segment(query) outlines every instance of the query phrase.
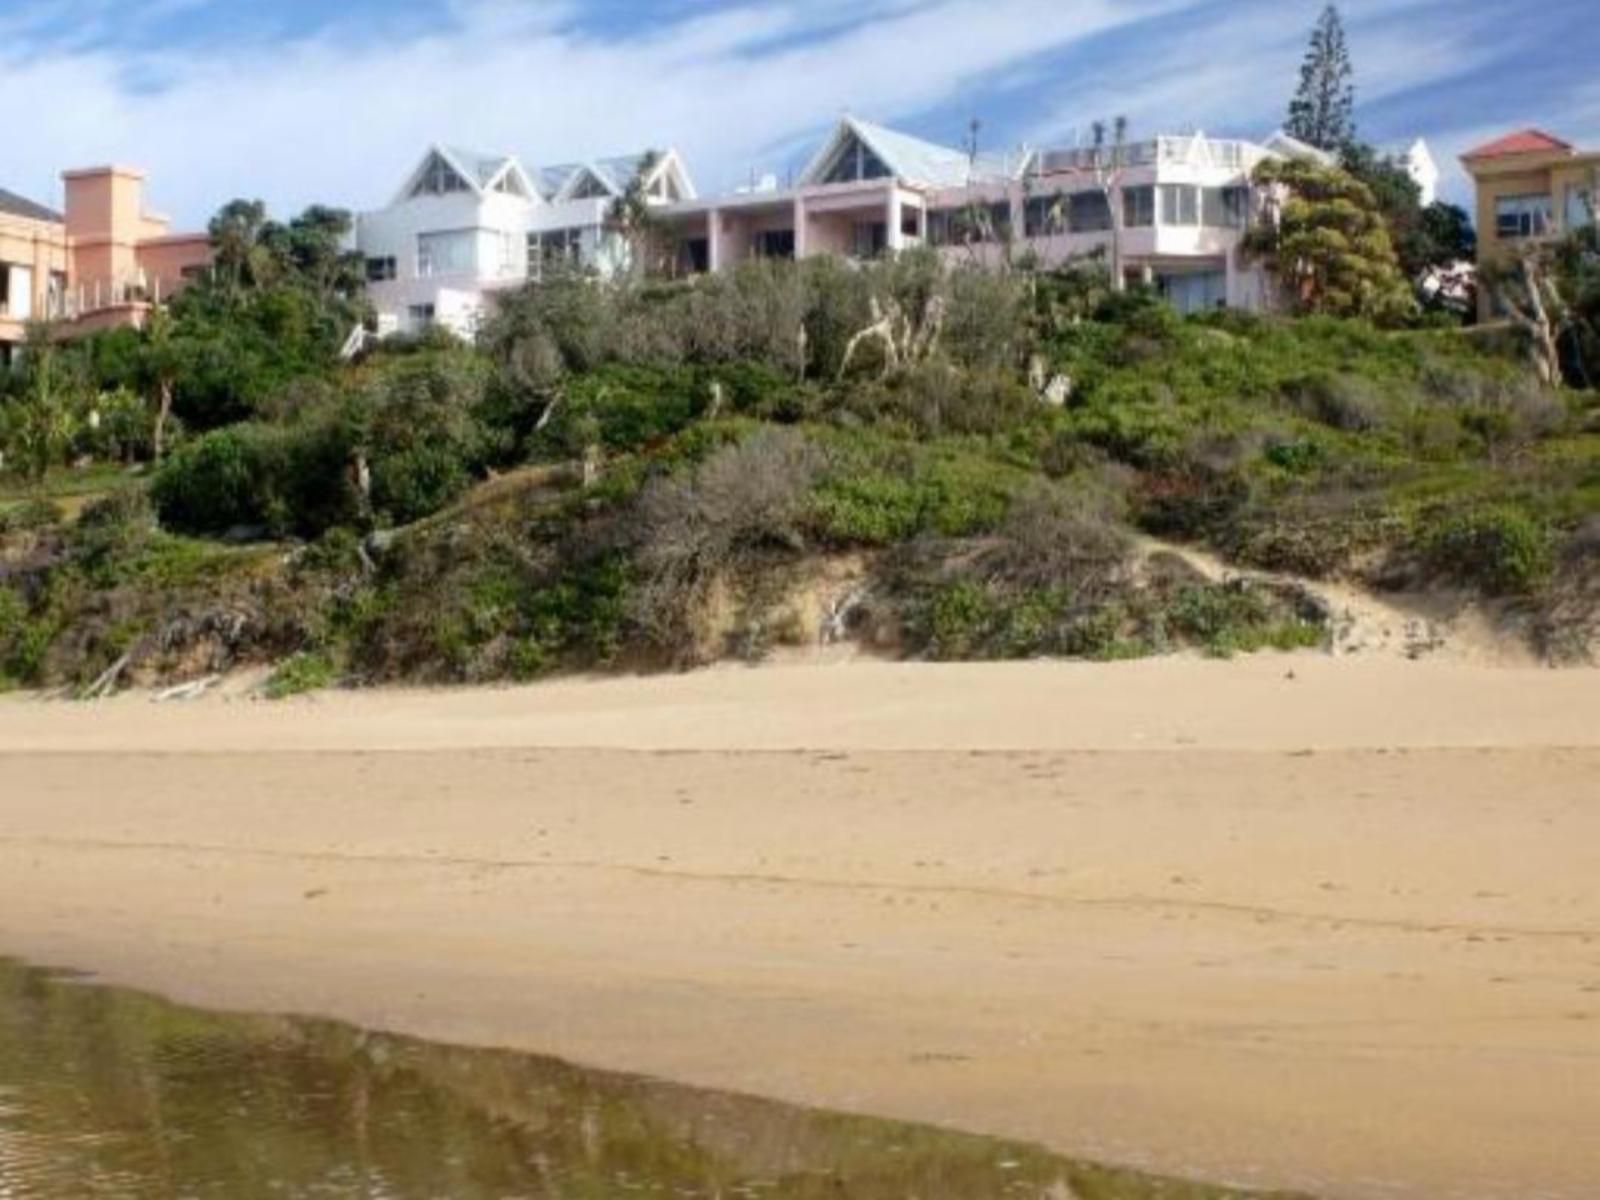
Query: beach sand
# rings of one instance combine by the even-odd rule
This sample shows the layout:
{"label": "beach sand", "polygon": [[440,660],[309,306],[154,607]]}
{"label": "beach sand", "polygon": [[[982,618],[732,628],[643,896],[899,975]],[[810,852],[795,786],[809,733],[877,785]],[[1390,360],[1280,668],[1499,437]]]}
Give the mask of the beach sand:
{"label": "beach sand", "polygon": [[163,705],[135,695],[92,706],[0,700],[0,952],[215,1006],[325,1014],[444,1040],[511,1046],[707,1086],[1032,1139],[1076,1155],[1221,1181],[1300,1188],[1331,1197],[1594,1197],[1600,1182],[1600,673],[1274,655],[1226,663],[788,666],[485,691],[338,693],[274,705],[226,697]]}

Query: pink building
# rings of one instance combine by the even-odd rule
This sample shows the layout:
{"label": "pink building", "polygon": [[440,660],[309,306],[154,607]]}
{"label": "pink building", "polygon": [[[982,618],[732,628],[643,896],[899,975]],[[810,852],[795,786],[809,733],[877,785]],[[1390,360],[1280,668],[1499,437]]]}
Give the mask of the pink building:
{"label": "pink building", "polygon": [[141,326],[152,306],[160,303],[211,262],[211,250],[206,233],[171,233],[168,220],[145,210],[143,173],[126,167],[101,167],[64,173],[64,212],[58,212],[0,189],[0,363],[8,361],[32,321],[51,321],[67,336],[125,325]]}
{"label": "pink building", "polygon": [[1264,158],[1296,151],[1193,134],[1156,137],[1124,145],[974,154],[846,116],[791,185],[781,188],[773,178],[747,190],[664,205],[657,216],[677,242],[676,268],[684,274],[724,270],[748,258],[800,258],[824,253],[862,260],[925,244],[951,258],[994,266],[1004,254],[1028,255],[1047,267],[1096,256],[1132,284],[1150,285],[1181,311],[1267,307],[1272,300],[1262,270],[1241,252],[1245,233],[1259,206],[1249,173]]}

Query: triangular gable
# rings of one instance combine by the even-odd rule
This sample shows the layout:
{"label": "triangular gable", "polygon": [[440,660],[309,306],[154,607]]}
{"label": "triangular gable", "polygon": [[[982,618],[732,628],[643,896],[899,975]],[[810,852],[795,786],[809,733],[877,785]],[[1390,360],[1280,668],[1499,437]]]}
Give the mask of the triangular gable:
{"label": "triangular gable", "polygon": [[619,194],[616,188],[593,167],[585,165],[575,170],[561,188],[555,199],[559,202],[576,200],[612,198]]}
{"label": "triangular gable", "polygon": [[421,196],[469,193],[482,195],[482,184],[474,177],[476,173],[473,168],[461,162],[446,147],[432,146],[408,178],[396,197],[396,204]]}
{"label": "triangular gable", "polygon": [[510,195],[524,200],[535,201],[542,199],[536,186],[519,162],[514,159],[507,159],[504,165],[488,182],[486,191]]}
{"label": "triangular gable", "polygon": [[942,187],[963,186],[977,176],[1019,177],[1028,155],[1011,162],[1009,156],[980,155],[976,163],[965,151],[938,144],[848,116],[844,118],[801,174],[801,185],[808,186],[848,177],[863,178],[894,177],[908,184]]}
{"label": "triangular gable", "polygon": [[697,198],[697,192],[685,165],[676,150],[670,149],[659,156],[642,181],[646,194],[654,203],[674,203]]}

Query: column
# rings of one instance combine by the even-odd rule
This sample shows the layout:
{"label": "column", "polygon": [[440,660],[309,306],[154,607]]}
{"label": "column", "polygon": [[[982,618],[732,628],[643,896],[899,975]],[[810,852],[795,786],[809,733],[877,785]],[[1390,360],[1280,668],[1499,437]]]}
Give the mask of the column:
{"label": "column", "polygon": [[721,217],[720,210],[713,208],[707,214],[708,273],[717,273],[721,268]]}
{"label": "column", "polygon": [[898,183],[891,184],[887,209],[886,247],[891,253],[898,253],[903,247],[903,239],[901,230],[902,212],[902,201]]}
{"label": "column", "polygon": [[794,244],[794,257],[798,260],[808,256],[808,216],[803,196],[796,195],[793,208]]}

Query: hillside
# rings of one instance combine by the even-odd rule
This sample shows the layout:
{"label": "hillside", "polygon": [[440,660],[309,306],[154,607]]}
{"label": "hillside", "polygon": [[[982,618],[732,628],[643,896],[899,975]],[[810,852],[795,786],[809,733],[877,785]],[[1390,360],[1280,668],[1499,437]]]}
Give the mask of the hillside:
{"label": "hillside", "polygon": [[1334,318],[1260,319],[1227,312],[1182,319],[1152,297],[1104,294],[1091,274],[983,273],[914,256],[856,271],[828,262],[760,264],[692,285],[603,289],[575,279],[516,295],[473,349],[441,341],[384,347],[360,363],[280,384],[239,419],[204,430],[205,410],[179,408],[189,428],[158,470],[54,472],[39,486],[0,492],[0,679],[15,687],[178,682],[246,664],[277,663],[277,693],[336,682],[480,682],[590,669],[683,667],[840,639],[887,656],[939,659],[1142,656],[1189,648],[1215,654],[1374,642],[1350,636],[1349,596],[1390,596],[1378,608],[1419,623],[1379,639],[1407,654],[1427,653],[1461,610],[1549,661],[1585,662],[1600,643],[1600,414],[1594,393],[1541,388],[1519,360],[1456,330],[1388,331]]}

